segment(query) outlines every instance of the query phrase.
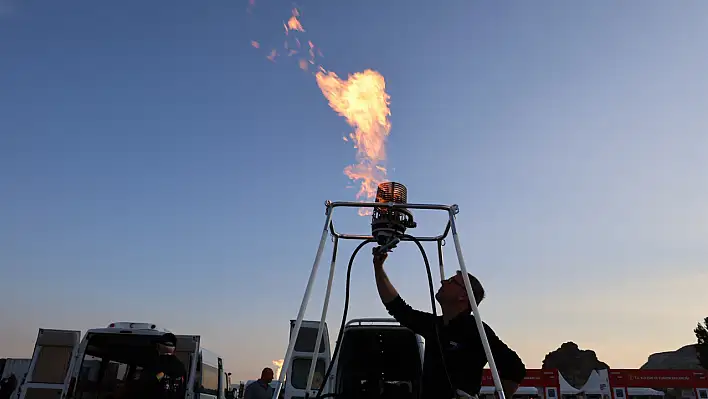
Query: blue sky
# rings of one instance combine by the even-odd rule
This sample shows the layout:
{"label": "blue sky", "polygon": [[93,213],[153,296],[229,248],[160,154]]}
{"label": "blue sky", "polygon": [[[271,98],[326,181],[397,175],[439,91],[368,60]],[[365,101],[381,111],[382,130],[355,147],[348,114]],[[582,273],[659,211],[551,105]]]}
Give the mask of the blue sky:
{"label": "blue sky", "polygon": [[[290,17],[291,1],[259,0],[250,14],[245,1],[64,2],[0,0],[0,267],[5,277],[0,282],[0,356],[29,357],[38,327],[88,329],[119,320],[153,321],[179,333],[201,334],[207,347],[223,355],[236,378],[254,378],[262,367],[284,355],[289,319],[296,315],[324,219],[324,200],[353,200],[343,168],[354,161],[355,150],[340,138],[351,130],[328,106],[311,75],[299,70],[294,60],[266,61],[267,50],[283,45],[282,21]],[[324,52],[323,65],[341,76],[371,68],[383,73],[391,99],[392,129],[388,145],[390,177],[407,184],[411,202],[458,203],[461,240],[469,269],[481,278],[488,292],[481,314],[531,367],[538,367],[545,354],[571,339],[614,367],[639,367],[649,354],[692,343],[694,324],[705,316],[708,246],[708,141],[704,111],[708,102],[706,4],[588,2],[398,2],[300,0],[302,40],[311,40]],[[413,247],[398,248],[387,263],[392,280],[409,302],[427,310],[425,272]],[[374,289],[369,257],[362,254],[353,273],[351,316],[385,316]],[[343,244],[328,323],[336,326],[343,302],[344,266],[353,245]],[[346,212],[336,216],[343,229],[366,231],[368,220]],[[308,317],[317,319],[327,273],[321,273]],[[421,214],[419,234],[440,228],[443,218]],[[454,271],[452,245],[447,247],[448,270]]]}

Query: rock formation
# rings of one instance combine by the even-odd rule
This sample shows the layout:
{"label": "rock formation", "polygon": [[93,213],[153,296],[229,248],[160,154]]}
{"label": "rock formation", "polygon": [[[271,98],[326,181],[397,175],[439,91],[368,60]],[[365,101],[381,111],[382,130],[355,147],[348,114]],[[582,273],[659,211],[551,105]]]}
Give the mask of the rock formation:
{"label": "rock formation", "polygon": [[697,356],[695,345],[687,345],[675,351],[663,352],[656,353],[649,356],[647,362],[640,369],[701,369]]}
{"label": "rock formation", "polygon": [[607,364],[598,360],[596,353],[591,350],[580,350],[577,344],[573,342],[566,342],[556,350],[547,354],[543,361],[542,368],[557,368],[569,384],[577,388],[581,388],[587,381],[591,374],[592,370],[609,369]]}

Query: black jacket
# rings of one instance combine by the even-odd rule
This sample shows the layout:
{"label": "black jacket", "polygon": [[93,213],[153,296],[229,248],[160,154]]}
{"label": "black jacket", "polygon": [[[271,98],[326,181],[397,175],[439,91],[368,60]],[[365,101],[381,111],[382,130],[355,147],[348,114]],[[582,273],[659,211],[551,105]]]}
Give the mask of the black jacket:
{"label": "black jacket", "polygon": [[175,399],[183,399],[185,395],[187,374],[186,369],[182,362],[175,355],[161,355],[154,358],[152,362],[145,367],[140,373],[140,377],[133,393],[135,398]]}
{"label": "black jacket", "polygon": [[[425,351],[422,381],[422,398],[452,398],[456,389],[460,389],[472,395],[479,394],[483,373],[487,360],[473,314],[463,314],[444,325],[441,315],[435,318],[432,314],[412,309],[400,296],[385,305],[389,313],[402,325],[425,338]],[[526,368],[519,356],[503,342],[499,338],[489,326],[484,324],[486,334],[501,378],[519,383],[525,378]],[[441,354],[441,346],[444,357],[444,364]]]}

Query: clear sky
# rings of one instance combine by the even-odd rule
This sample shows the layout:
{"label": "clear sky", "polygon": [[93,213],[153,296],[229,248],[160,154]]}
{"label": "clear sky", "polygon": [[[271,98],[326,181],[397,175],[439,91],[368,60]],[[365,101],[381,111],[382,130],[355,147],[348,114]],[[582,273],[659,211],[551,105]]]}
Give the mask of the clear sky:
{"label": "clear sky", "polygon": [[[87,330],[118,320],[152,321],[178,333],[202,334],[204,345],[224,356],[236,379],[257,377],[260,368],[284,356],[289,320],[296,315],[324,220],[324,200],[354,200],[342,168],[354,161],[355,150],[341,138],[352,129],[327,104],[312,75],[301,71],[293,59],[266,60],[267,50],[283,45],[282,21],[290,17],[291,1],[259,0],[249,14],[246,1],[76,1],[0,0],[0,330],[0,357],[29,357],[38,327]],[[708,270],[708,143],[706,111],[708,87],[707,2],[492,2],[334,1],[304,0],[298,3],[305,34],[324,52],[323,65],[342,76],[371,67],[384,75],[391,99],[392,129],[388,147],[390,177],[407,184],[411,202],[458,203],[461,240],[469,269],[480,277],[488,292],[481,314],[531,367],[539,367],[544,355],[569,339],[597,351],[599,358],[614,367],[639,367],[650,353],[678,348],[695,341],[692,330],[706,314]],[[392,281],[410,304],[429,309],[424,268],[413,247],[401,247],[387,261]],[[387,315],[375,292],[369,255],[362,255],[353,273],[351,317]],[[334,337],[343,302],[344,266],[353,245],[343,245],[329,319]],[[336,220],[351,231],[367,231],[368,219],[344,212]],[[307,318],[317,319],[327,272],[321,273]],[[419,234],[439,229],[443,218],[419,214]],[[447,245],[448,270],[455,270],[452,246]]]}

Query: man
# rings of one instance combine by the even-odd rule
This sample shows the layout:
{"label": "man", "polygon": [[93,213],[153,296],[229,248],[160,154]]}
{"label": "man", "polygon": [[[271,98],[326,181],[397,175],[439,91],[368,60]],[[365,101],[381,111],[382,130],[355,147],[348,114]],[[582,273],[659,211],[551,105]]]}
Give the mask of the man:
{"label": "man", "polygon": [[262,370],[260,378],[254,382],[248,385],[245,390],[244,399],[271,399],[273,395],[274,389],[270,385],[274,377],[274,371],[270,368],[267,367]]}
{"label": "man", "polygon": [[[435,297],[442,309],[442,315],[435,318],[432,314],[412,309],[400,296],[387,277],[383,265],[388,255],[374,250],[373,262],[378,292],[383,303],[389,312],[398,322],[426,339],[422,381],[422,398],[427,399],[454,398],[458,389],[470,395],[477,395],[480,389],[483,370],[487,360],[479,333],[471,309],[461,272],[443,282]],[[511,398],[526,374],[525,366],[517,354],[501,341],[490,327],[485,324],[485,331],[501,378],[505,397]],[[477,305],[484,297],[484,291],[480,282],[473,276],[469,275]]]}
{"label": "man", "polygon": [[13,372],[10,376],[0,381],[0,399],[8,399],[11,397],[17,386],[17,379]]}
{"label": "man", "polygon": [[177,342],[175,335],[171,333],[166,333],[159,337],[156,343],[156,352],[154,357],[148,365],[140,372],[140,376],[137,384],[133,386],[131,390],[134,394],[126,396],[129,398],[135,397],[149,399],[157,398],[162,399],[182,399],[185,397],[187,372],[183,363],[174,355]]}

